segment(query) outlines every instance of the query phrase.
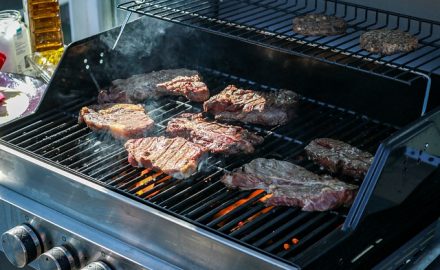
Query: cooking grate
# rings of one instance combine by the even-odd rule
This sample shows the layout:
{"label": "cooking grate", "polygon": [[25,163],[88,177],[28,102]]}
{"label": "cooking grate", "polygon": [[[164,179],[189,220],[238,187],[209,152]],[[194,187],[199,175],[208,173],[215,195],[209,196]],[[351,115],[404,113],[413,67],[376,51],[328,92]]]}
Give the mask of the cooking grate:
{"label": "cooking grate", "polygon": [[[422,77],[421,72],[429,74],[440,72],[440,23],[423,19],[354,4],[333,0],[297,0],[293,1],[267,0],[253,0],[249,1],[239,0],[222,1],[214,0],[148,0],[144,1],[129,1],[118,6],[121,9],[200,29],[225,36],[287,52],[292,54],[310,57],[325,62],[335,64],[409,84]],[[359,36],[367,30],[380,28],[399,29],[413,33],[419,40],[420,46],[416,51],[387,56],[370,53],[361,49],[359,45]],[[309,13],[321,13],[343,17],[349,24],[346,34],[328,37],[311,37],[303,36],[292,31],[292,23],[293,17]]]}
{"label": "cooking grate", "polygon": [[[263,202],[269,196],[261,190],[251,191],[228,190],[219,180],[224,171],[235,168],[257,157],[277,158],[291,161],[318,173],[324,173],[321,169],[305,159],[303,153],[303,148],[307,142],[316,137],[326,136],[340,139],[374,153],[380,141],[390,135],[396,128],[343,109],[303,97],[297,118],[285,126],[268,129],[250,125],[246,127],[265,137],[265,142],[259,147],[254,155],[228,158],[211,157],[205,169],[187,180],[177,180],[162,173],[135,168],[128,164],[126,154],[122,144],[104,135],[98,135],[77,122],[77,115],[80,108],[95,101],[75,100],[61,108],[57,108],[45,113],[28,118],[26,122],[4,133],[3,140],[48,160],[73,170],[121,193],[178,216],[188,221],[267,254],[274,255],[287,262],[294,262],[299,254],[343,224],[347,209],[319,213],[311,212],[303,212],[293,207],[266,207]],[[162,134],[169,119],[183,112],[197,112],[201,110],[200,105],[177,99],[169,99],[146,105],[150,114],[156,121],[156,134]],[[233,83],[241,86],[270,91],[269,87],[203,68],[203,74],[208,86],[218,92],[228,84]]]}

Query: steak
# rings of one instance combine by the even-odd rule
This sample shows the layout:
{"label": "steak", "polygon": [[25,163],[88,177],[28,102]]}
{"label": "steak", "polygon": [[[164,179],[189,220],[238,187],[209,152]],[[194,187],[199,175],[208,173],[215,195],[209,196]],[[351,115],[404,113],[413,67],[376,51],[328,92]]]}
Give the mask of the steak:
{"label": "steak", "polygon": [[200,75],[197,71],[186,69],[171,69],[165,70],[155,71],[145,74],[134,75],[126,79],[118,79],[113,81],[111,87],[107,90],[100,91],[98,98],[99,103],[117,102],[134,103],[141,103],[149,99],[157,99],[163,96],[184,96],[191,101],[200,102],[206,101],[209,97],[209,91],[206,85],[202,80]]}
{"label": "steak", "polygon": [[344,142],[338,140],[327,138],[317,138],[319,139],[312,140],[305,148],[306,153],[309,158],[329,171],[333,173],[340,173],[358,179],[364,177],[373,160],[373,156],[369,153],[361,150]]}
{"label": "steak", "polygon": [[128,160],[131,165],[135,167],[139,167],[150,168],[154,170],[159,170],[178,179],[182,179],[187,178],[197,171],[199,164],[206,158],[207,149],[204,147],[194,143],[190,142],[183,138],[167,138],[162,136],[160,137],[152,137],[136,139],[131,139],[126,142],[125,147],[128,152]]}
{"label": "steak", "polygon": [[275,205],[296,206],[300,207],[305,211],[326,211],[343,205],[347,206],[351,204],[356,194],[357,186],[345,183],[327,176],[319,176],[309,171],[304,168],[289,162],[272,159],[257,158],[249,163],[224,175],[221,180],[227,187],[236,187],[243,190],[256,189],[262,189],[272,195],[266,202],[267,205]]}
{"label": "steak", "polygon": [[308,14],[296,17],[295,17],[293,21],[293,31],[300,34],[309,36],[316,36],[321,35],[326,36],[343,34],[346,32],[347,24],[344,19],[335,16],[331,16],[322,14]]}
{"label": "steak", "polygon": [[242,127],[218,123],[218,122],[205,119],[199,112],[199,114],[185,113],[174,118],[169,121],[167,127],[167,132],[172,136],[176,136],[185,138],[192,142],[196,143],[205,147],[212,153],[218,153],[230,155],[243,153],[248,154],[253,153],[255,150],[254,146],[262,143],[264,139],[256,134],[250,132]]}
{"label": "steak", "polygon": [[240,121],[244,123],[261,124],[259,125],[273,126],[285,124],[294,116],[298,101],[298,96],[295,92],[287,90],[280,90],[269,92],[262,92],[251,90],[240,89],[233,85],[228,85],[223,91],[203,103],[204,111],[213,114],[217,120],[232,121]]}
{"label": "steak", "polygon": [[401,52],[410,52],[418,47],[418,39],[410,34],[399,30],[381,29],[377,30],[373,30],[363,33],[360,38],[360,47],[363,49],[373,53],[379,53],[385,55],[390,55]]}
{"label": "steak", "polygon": [[118,139],[123,139],[140,137],[153,128],[154,122],[146,113],[142,105],[128,104],[118,104],[108,103],[110,104],[94,105],[84,107],[80,110],[79,117],[79,123],[84,123],[91,129],[95,131],[102,131],[109,132],[114,137]]}

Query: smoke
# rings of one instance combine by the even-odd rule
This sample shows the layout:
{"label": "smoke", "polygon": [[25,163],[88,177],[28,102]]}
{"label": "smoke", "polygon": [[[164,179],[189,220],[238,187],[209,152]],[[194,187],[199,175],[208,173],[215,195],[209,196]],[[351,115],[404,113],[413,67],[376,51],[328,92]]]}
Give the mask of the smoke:
{"label": "smoke", "polygon": [[[130,55],[149,56],[153,48],[157,45],[160,38],[165,35],[167,29],[173,26],[174,24],[163,21],[146,17],[141,17],[127,24],[116,47],[115,47],[114,51],[123,55]],[[113,47],[120,31],[114,32],[109,31],[100,36],[101,41],[109,48]]]}

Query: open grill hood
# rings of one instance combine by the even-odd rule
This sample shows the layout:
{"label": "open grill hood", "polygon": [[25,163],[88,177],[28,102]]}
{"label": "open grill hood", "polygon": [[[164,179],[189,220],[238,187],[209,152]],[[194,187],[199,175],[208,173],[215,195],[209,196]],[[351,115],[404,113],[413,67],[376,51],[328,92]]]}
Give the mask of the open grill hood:
{"label": "open grill hood", "polygon": [[[127,25],[116,48],[111,49],[119,32],[117,28],[72,44],[68,47],[52,80],[42,103],[35,114],[1,127],[0,147],[1,171],[0,184],[173,264],[181,268],[225,269],[238,268],[273,269],[313,267],[326,268],[372,266],[413,235],[432,223],[439,213],[439,146],[440,110],[419,119],[420,109],[424,96],[424,85],[417,80],[411,85],[278,51],[192,29],[143,17]],[[276,88],[292,89],[302,95],[298,117],[286,126],[269,129],[253,126],[246,127],[265,137],[265,142],[254,155],[236,158],[211,159],[207,169],[184,181],[173,179],[163,174],[133,168],[127,163],[125,151],[120,143],[96,135],[77,122],[77,114],[81,106],[94,103],[99,88],[109,85],[111,80],[149,71],[176,67],[190,67],[200,71],[214,94],[230,83],[266,91]],[[264,192],[228,190],[218,181],[224,170],[234,169],[258,156],[292,161],[312,170],[320,170],[304,159],[303,148],[312,138],[331,137],[343,140],[375,154],[375,160],[362,184],[352,208],[320,213],[307,213],[294,208],[264,206]],[[184,112],[199,112],[201,106],[178,98],[166,98],[146,105],[157,124],[157,134],[161,134],[169,118]]]}

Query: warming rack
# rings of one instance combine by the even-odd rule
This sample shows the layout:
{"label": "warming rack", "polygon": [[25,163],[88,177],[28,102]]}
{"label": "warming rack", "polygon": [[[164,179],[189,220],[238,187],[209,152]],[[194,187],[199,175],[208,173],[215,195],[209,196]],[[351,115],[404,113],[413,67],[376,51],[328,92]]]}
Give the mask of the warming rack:
{"label": "warming rack", "polygon": [[[433,21],[335,0],[308,0],[284,1],[274,0],[254,1],[234,0],[225,1],[213,0],[146,0],[142,1],[130,1],[119,5],[118,8],[195,28],[271,48],[292,54],[308,57],[324,62],[357,70],[409,84],[422,77],[421,72],[429,75],[433,73],[440,73],[440,23]],[[412,52],[388,56],[370,53],[360,48],[359,43],[359,36],[366,31],[379,28],[399,29],[410,32],[418,38],[420,43],[418,49]],[[344,18],[348,23],[347,34],[327,37],[316,36],[309,37],[294,33],[292,29],[293,17],[310,13],[323,13]]]}

